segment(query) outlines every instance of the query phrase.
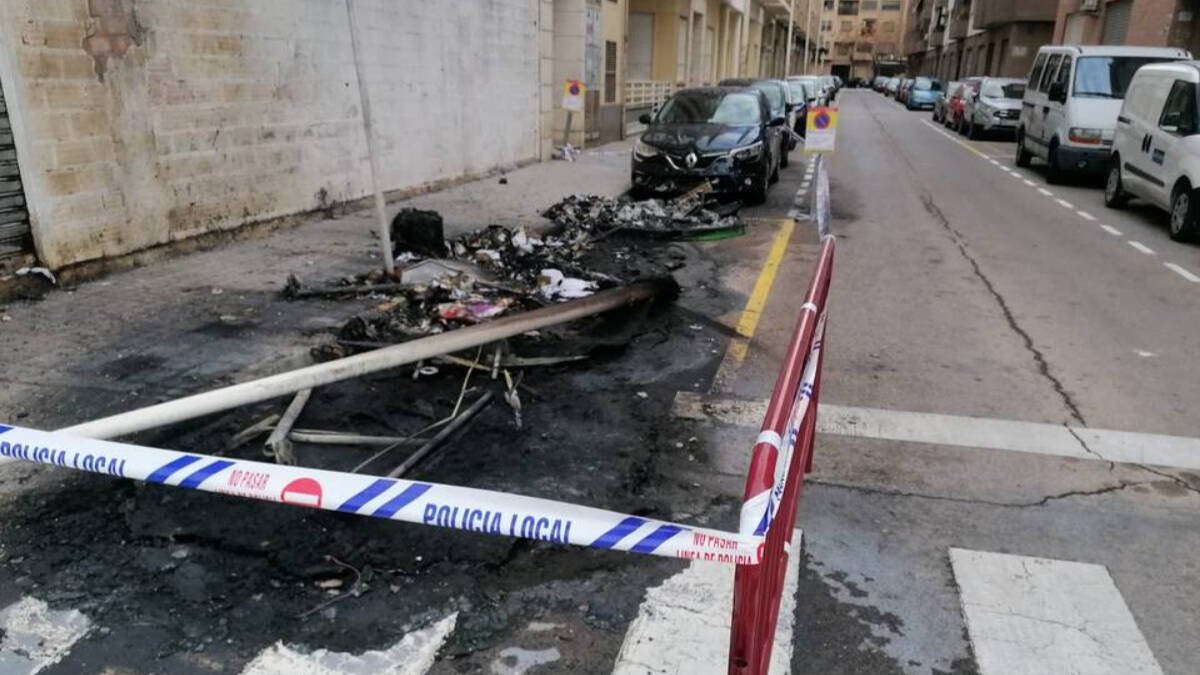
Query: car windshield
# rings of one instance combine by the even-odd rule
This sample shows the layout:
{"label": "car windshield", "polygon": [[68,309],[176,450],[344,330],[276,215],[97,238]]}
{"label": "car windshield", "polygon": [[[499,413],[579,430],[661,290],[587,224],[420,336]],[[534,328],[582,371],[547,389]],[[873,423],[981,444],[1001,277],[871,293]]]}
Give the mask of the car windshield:
{"label": "car windshield", "polygon": [[929,78],[916,78],[913,85],[913,89],[922,91],[926,91],[930,90],[935,91],[940,90],[940,84]]}
{"label": "car windshield", "polygon": [[801,102],[806,101],[810,98],[803,82],[792,80],[788,82],[788,86],[793,98]]}
{"label": "car windshield", "polygon": [[1143,65],[1174,60],[1167,58],[1141,57],[1083,57],[1078,59],[1075,73],[1074,96],[1085,97],[1123,99],[1127,88],[1135,72]]}
{"label": "car windshield", "polygon": [[1025,92],[1025,82],[987,82],[982,86],[981,96],[991,98],[1022,99]]}
{"label": "car windshield", "polygon": [[760,90],[766,95],[769,106],[773,113],[782,114],[784,107],[784,102],[782,89],[778,84],[771,82],[759,82],[751,86],[756,89]]}
{"label": "car windshield", "polygon": [[735,126],[752,126],[760,123],[760,112],[759,101],[756,95],[745,93],[701,92],[687,92],[675,95],[664,104],[656,118],[656,123],[681,123],[685,124],[708,123]]}

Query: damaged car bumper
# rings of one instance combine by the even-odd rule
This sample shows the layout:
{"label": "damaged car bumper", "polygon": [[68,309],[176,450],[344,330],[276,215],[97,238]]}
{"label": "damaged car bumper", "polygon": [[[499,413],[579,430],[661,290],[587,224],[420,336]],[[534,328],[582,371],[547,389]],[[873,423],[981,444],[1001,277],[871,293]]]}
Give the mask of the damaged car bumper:
{"label": "damaged car bumper", "polygon": [[632,159],[631,178],[634,188],[639,190],[666,194],[686,191],[706,181],[712,185],[714,192],[732,194],[750,189],[763,175],[762,151],[748,160],[735,158],[737,151],[715,153],[703,155],[690,154],[677,157],[666,153],[650,157],[641,157],[635,153]]}

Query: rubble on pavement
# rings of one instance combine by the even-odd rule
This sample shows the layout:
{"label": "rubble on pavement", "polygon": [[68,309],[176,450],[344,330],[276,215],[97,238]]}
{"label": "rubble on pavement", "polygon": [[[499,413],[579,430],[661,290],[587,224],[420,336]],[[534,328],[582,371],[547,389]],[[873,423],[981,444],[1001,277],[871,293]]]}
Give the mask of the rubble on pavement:
{"label": "rubble on pavement", "polygon": [[579,194],[568,196],[541,214],[559,225],[600,233],[619,231],[671,238],[680,238],[740,228],[741,222],[736,213],[740,203],[724,205],[710,204],[706,183],[700,187],[672,200],[650,199],[634,202],[593,195]]}

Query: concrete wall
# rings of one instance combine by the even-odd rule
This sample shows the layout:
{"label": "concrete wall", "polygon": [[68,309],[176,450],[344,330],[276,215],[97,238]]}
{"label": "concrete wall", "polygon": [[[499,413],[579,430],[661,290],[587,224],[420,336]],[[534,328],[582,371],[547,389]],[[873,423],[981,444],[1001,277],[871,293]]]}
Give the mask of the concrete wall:
{"label": "concrete wall", "polygon": [[[326,202],[359,198],[370,189],[345,4],[340,0],[226,0],[215,4],[188,0],[15,0],[0,3],[0,75],[9,97],[39,258],[52,267],[117,255],[203,233],[319,207]],[[383,185],[389,190],[406,189],[536,158],[544,152],[539,23],[542,0],[358,0],[369,89],[378,125]]]}

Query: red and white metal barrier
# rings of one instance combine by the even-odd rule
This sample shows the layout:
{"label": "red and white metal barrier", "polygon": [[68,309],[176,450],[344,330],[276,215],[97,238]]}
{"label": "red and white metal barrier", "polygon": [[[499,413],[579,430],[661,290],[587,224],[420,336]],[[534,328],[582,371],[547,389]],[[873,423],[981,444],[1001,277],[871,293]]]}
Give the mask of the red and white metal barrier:
{"label": "red and white metal barrier", "polygon": [[736,568],[728,670],[731,675],[762,675],[768,672],[792,538],[804,473],[811,470],[824,348],[826,309],[836,241],[829,233],[828,181],[822,157],[818,157],[813,215],[822,237],[822,246],[794,332],[772,394],[761,430],[754,447],[744,495],[739,531],[742,537],[763,537],[756,565],[740,565]]}

